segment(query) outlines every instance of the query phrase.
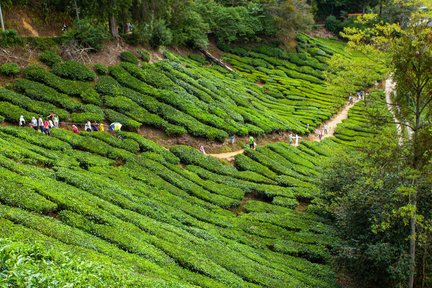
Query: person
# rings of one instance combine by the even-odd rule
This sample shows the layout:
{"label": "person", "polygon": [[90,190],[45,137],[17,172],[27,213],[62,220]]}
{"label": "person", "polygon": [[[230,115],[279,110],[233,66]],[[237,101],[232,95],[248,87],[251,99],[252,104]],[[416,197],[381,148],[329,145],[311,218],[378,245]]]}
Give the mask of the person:
{"label": "person", "polygon": [[295,146],[298,146],[299,144],[299,138],[300,138],[297,133],[295,136]]}
{"label": "person", "polygon": [[201,145],[200,148],[200,152],[205,155],[206,155],[206,153],[204,148],[205,147]]}
{"label": "person", "polygon": [[57,114],[54,116],[53,123],[55,128],[58,128],[59,126],[59,118]]}
{"label": "person", "polygon": [[100,123],[98,129],[99,131],[104,132],[104,124],[102,123]]}
{"label": "person", "polygon": [[109,129],[110,131],[119,132],[121,131],[122,124],[118,122],[114,122],[110,124]]}
{"label": "person", "polygon": [[49,122],[49,127],[50,129],[55,128],[53,121],[51,119],[47,122]]}
{"label": "person", "polygon": [[250,149],[255,149],[255,143],[254,138],[255,137],[251,136],[249,138],[249,145]]}
{"label": "person", "polygon": [[38,116],[38,126],[40,130],[40,131],[44,133],[44,124],[41,116],[39,114]]}
{"label": "person", "polygon": [[92,131],[91,122],[89,121],[87,121],[85,125],[85,131],[90,132]]}
{"label": "person", "polygon": [[309,124],[306,124],[306,129],[309,130]]}
{"label": "person", "polygon": [[324,134],[328,134],[328,126],[326,123],[324,126]]}
{"label": "person", "polygon": [[320,130],[317,131],[318,135],[320,141],[322,138],[322,131]]}
{"label": "person", "polygon": [[48,119],[50,120],[54,120],[54,118],[56,114],[53,112],[51,112]]}
{"label": "person", "polygon": [[293,135],[291,132],[289,135],[289,144],[292,145],[293,141]]}
{"label": "person", "polygon": [[349,104],[353,104],[353,98],[350,94],[349,97]]}
{"label": "person", "polygon": [[95,121],[94,122],[92,125],[92,130],[94,131],[98,131],[99,124]]}
{"label": "person", "polygon": [[22,127],[26,126],[25,125],[25,120],[23,115],[21,115],[19,119],[19,125]]}
{"label": "person", "polygon": [[67,24],[65,23],[67,22],[64,22],[62,28],[62,32],[67,32],[68,28]]}
{"label": "person", "polygon": [[230,144],[234,144],[235,140],[235,135],[231,135],[229,138]]}
{"label": "person", "polygon": [[44,130],[44,134],[48,136],[50,136],[50,132],[49,121],[47,118],[46,120],[44,120],[43,124]]}
{"label": "person", "polygon": [[31,122],[31,127],[35,129],[37,132],[38,128],[38,123],[37,119],[33,116]]}
{"label": "person", "polygon": [[78,126],[72,125],[72,129],[73,133],[78,134],[80,134],[80,132],[77,127]]}

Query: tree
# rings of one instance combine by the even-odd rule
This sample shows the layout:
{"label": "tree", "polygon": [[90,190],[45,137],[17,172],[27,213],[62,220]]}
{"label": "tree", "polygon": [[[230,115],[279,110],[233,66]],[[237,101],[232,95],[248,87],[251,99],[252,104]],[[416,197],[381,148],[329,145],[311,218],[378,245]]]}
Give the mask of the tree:
{"label": "tree", "polygon": [[[389,57],[380,57],[375,60],[383,62],[391,69],[397,86],[397,93],[393,99],[394,104],[398,107],[398,120],[409,128],[412,132],[401,136],[405,137],[401,147],[407,151],[405,164],[406,168],[403,172],[403,182],[398,188],[398,193],[407,202],[401,203],[386,214],[387,220],[383,221],[382,229],[390,229],[388,223],[396,219],[403,221],[409,228],[407,234],[409,241],[409,268],[408,287],[411,288],[421,281],[415,276],[422,274],[426,264],[420,261],[416,255],[420,254],[417,249],[418,245],[428,246],[430,242],[430,224],[432,217],[430,210],[430,201],[419,202],[419,199],[427,199],[431,197],[430,180],[430,164],[432,160],[432,78],[432,28],[430,24],[430,15],[412,15],[409,23],[404,27],[380,22],[364,29],[352,28],[345,29],[343,35],[350,40],[350,46],[370,56],[385,54]],[[370,21],[375,19],[376,15],[367,15],[359,21]]]}
{"label": "tree", "polygon": [[264,4],[266,15],[271,17],[276,29],[276,34],[282,42],[287,43],[294,38],[300,32],[309,30],[314,22],[310,6],[303,0],[289,0],[277,1],[271,0]]}

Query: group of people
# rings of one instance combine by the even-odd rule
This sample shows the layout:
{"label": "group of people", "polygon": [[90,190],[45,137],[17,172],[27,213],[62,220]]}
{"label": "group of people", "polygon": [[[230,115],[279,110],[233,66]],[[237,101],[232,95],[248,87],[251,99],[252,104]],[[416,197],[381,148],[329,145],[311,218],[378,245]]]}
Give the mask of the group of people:
{"label": "group of people", "polygon": [[[104,132],[105,130],[104,124],[102,123],[97,123],[95,120],[92,124],[90,121],[87,121],[84,126],[84,130],[87,132],[97,131],[101,131]],[[72,131],[77,134],[81,133],[76,125],[72,125]]]}
{"label": "group of people", "polygon": [[[50,135],[50,130],[53,128],[58,128],[59,126],[59,119],[58,115],[53,112],[51,114],[44,119],[41,115],[37,115],[37,117],[33,116],[29,124],[30,127],[47,135]],[[24,127],[25,127],[26,123],[26,119],[22,114],[19,118],[19,126]]]}
{"label": "group of people", "polygon": [[301,137],[297,134],[294,136],[293,135],[291,132],[288,137],[289,140],[289,144],[292,145],[295,138],[295,145],[296,147],[299,143],[299,138],[303,138]]}
{"label": "group of people", "polygon": [[[60,123],[58,115],[53,112],[44,119],[41,115],[37,115],[37,117],[33,117],[30,121],[29,126],[30,127],[45,134],[46,135],[51,136],[50,130],[54,128],[58,128]],[[86,132],[96,131],[100,131],[104,132],[105,128],[104,123],[97,123],[95,120],[92,124],[90,121],[87,121],[84,126]],[[109,130],[115,132],[120,132],[121,130],[122,124],[118,122],[114,122],[109,125]],[[22,114],[19,118],[19,126],[24,127],[26,126],[26,119]],[[77,126],[74,123],[72,126],[72,131],[77,134],[81,133]]]}
{"label": "group of people", "polygon": [[[104,132],[105,131],[105,127],[104,123],[97,123],[95,120],[92,124],[90,121],[87,121],[84,126],[84,130],[87,132],[98,131]],[[118,132],[122,131],[121,130],[122,124],[118,122],[112,122],[109,127],[109,131]],[[72,131],[77,134],[81,133],[76,125],[72,125]]]}
{"label": "group of people", "polygon": [[327,124],[324,124],[324,126],[322,130],[320,129],[317,130],[317,134],[319,138],[320,141],[324,136],[325,135],[327,135],[329,130],[329,128]]}

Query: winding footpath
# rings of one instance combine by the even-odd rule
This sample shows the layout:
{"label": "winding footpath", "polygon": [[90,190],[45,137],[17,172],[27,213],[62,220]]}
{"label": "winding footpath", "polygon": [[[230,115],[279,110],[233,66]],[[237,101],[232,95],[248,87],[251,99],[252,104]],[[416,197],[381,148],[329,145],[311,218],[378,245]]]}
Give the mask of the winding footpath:
{"label": "winding footpath", "polygon": [[[397,132],[399,137],[399,145],[402,145],[404,141],[402,125],[398,119],[395,110],[398,110],[398,107],[393,104],[392,99],[392,94],[394,93],[396,84],[391,77],[385,81],[385,88],[386,102],[388,110],[391,112],[392,116],[397,128]],[[408,136],[410,139],[413,133],[406,120],[405,122],[405,126],[407,127]]]}
{"label": "winding footpath", "polygon": [[[349,109],[353,107],[356,102],[361,100],[354,100],[354,103],[345,105],[343,109],[339,113],[335,115],[328,121],[322,123],[320,127],[318,127],[316,131],[315,129],[314,133],[310,134],[308,138],[302,141],[320,141],[317,131],[319,130],[323,131],[324,124],[328,126],[328,133],[322,136],[321,140],[327,137],[333,137],[335,132],[336,126],[344,120],[348,118],[348,113]],[[229,161],[233,160],[236,155],[244,153],[244,149],[225,153],[210,154],[206,154],[219,159],[225,159]],[[294,144],[294,146],[298,146],[298,144]]]}

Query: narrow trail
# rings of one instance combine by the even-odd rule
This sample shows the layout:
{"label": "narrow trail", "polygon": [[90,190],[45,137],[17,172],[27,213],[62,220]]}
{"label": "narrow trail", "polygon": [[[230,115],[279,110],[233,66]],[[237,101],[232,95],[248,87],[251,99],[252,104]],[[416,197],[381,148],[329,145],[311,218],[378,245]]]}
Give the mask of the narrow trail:
{"label": "narrow trail", "polygon": [[392,100],[392,95],[395,91],[395,88],[396,84],[391,77],[385,81],[385,88],[386,102],[388,110],[391,112],[392,116],[397,128],[397,133],[399,137],[399,145],[402,145],[404,141],[403,128],[401,125],[405,124],[408,134],[408,136],[409,140],[412,136],[413,132],[411,128],[410,129],[409,124],[406,120],[403,124],[401,124],[400,118],[399,120],[397,117],[396,111],[397,113],[399,109],[396,105],[395,106]]}
{"label": "narrow trail", "polygon": [[[320,127],[319,127],[312,133],[306,137],[298,137],[300,138],[297,144],[294,137],[293,146],[298,146],[301,141],[309,141],[313,142],[316,141],[321,141],[322,139],[329,137],[333,137],[335,132],[336,126],[344,120],[348,118],[348,113],[349,109],[353,107],[357,102],[361,100],[354,100],[354,103],[345,105],[343,109],[337,114],[327,121],[323,122]],[[233,161],[235,156],[239,154],[243,154],[245,149],[241,149],[236,151],[224,153],[213,153],[206,154],[219,159],[225,159],[229,161]],[[323,131],[326,124],[328,128],[328,133],[323,135],[321,139],[320,139],[318,135],[318,130]]]}
{"label": "narrow trail", "polygon": [[397,129],[399,138],[399,145],[402,145],[403,143],[402,124],[398,123],[395,111],[394,112],[395,106],[394,108],[393,103],[391,97],[395,89],[395,84],[391,78],[386,80],[385,84],[385,88],[386,102],[388,110],[390,111],[396,124]]}

